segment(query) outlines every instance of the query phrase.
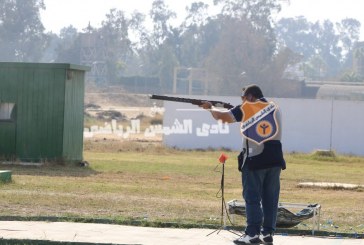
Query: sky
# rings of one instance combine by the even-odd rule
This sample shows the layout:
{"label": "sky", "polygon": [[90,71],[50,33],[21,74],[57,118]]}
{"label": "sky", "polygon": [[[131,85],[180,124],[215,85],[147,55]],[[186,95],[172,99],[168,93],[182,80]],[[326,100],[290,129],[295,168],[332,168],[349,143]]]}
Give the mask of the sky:
{"label": "sky", "polygon": [[[99,27],[107,14],[111,8],[120,9],[127,13],[131,13],[135,10],[148,14],[152,4],[153,0],[61,0],[43,0],[46,6],[46,10],[41,12],[41,18],[46,30],[55,33],[59,33],[60,29],[71,25],[75,27],[80,31],[86,27],[89,23],[95,27]],[[287,17],[304,16],[310,21],[314,21],[328,19],[334,22],[347,18],[354,18],[361,22],[362,26],[361,31],[361,40],[364,40],[364,17],[362,4],[362,0],[282,0],[282,10],[276,18]],[[180,20],[184,19],[185,7],[191,3],[201,1],[213,6],[213,0],[165,0],[165,2],[177,15]]]}

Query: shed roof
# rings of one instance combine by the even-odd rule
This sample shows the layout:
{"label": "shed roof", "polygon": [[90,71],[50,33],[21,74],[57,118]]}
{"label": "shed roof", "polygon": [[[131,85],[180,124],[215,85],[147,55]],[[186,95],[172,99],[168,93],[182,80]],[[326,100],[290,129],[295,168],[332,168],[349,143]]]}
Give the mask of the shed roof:
{"label": "shed roof", "polygon": [[73,64],[65,63],[40,63],[20,62],[0,62],[0,67],[7,68],[13,67],[18,68],[33,68],[56,69],[68,69],[75,70],[90,71],[91,68],[87,66]]}
{"label": "shed roof", "polygon": [[327,84],[320,86],[320,87],[317,93],[317,97],[320,98],[340,98],[338,97],[349,99],[357,99],[357,96],[360,96],[360,98],[364,97],[364,86],[362,85],[355,85],[357,86],[349,85],[336,85]]}

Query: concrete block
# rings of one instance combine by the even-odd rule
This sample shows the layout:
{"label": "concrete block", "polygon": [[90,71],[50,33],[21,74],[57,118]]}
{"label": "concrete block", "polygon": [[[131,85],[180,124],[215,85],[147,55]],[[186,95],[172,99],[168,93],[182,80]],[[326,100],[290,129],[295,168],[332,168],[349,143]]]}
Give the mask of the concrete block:
{"label": "concrete block", "polygon": [[12,171],[10,170],[0,170],[0,182],[5,182],[3,183],[10,182],[11,182],[12,178]]}

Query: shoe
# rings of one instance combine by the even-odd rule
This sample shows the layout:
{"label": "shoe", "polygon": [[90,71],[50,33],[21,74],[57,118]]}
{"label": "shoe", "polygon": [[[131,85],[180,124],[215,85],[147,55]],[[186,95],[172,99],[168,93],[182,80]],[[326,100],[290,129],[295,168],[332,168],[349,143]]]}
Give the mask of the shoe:
{"label": "shoe", "polygon": [[262,242],[259,237],[259,235],[256,235],[252,237],[248,235],[245,234],[239,238],[235,240],[234,239],[234,243],[239,245],[242,244],[260,244]]}
{"label": "shoe", "polygon": [[264,244],[269,245],[273,245],[273,238],[272,234],[269,234],[265,235],[261,234],[259,237],[259,238],[263,243]]}

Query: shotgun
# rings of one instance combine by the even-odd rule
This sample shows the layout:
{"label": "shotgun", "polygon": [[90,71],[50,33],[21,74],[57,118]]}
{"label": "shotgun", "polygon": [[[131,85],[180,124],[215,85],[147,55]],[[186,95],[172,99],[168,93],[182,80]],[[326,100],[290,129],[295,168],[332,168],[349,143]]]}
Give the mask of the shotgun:
{"label": "shotgun", "polygon": [[194,105],[200,105],[204,103],[202,102],[208,101],[214,106],[218,107],[222,107],[228,109],[230,109],[234,107],[234,106],[228,103],[220,101],[203,100],[199,99],[195,99],[178,97],[174,97],[159,95],[150,95],[150,99],[162,100],[178,102],[186,103],[190,103]]}

